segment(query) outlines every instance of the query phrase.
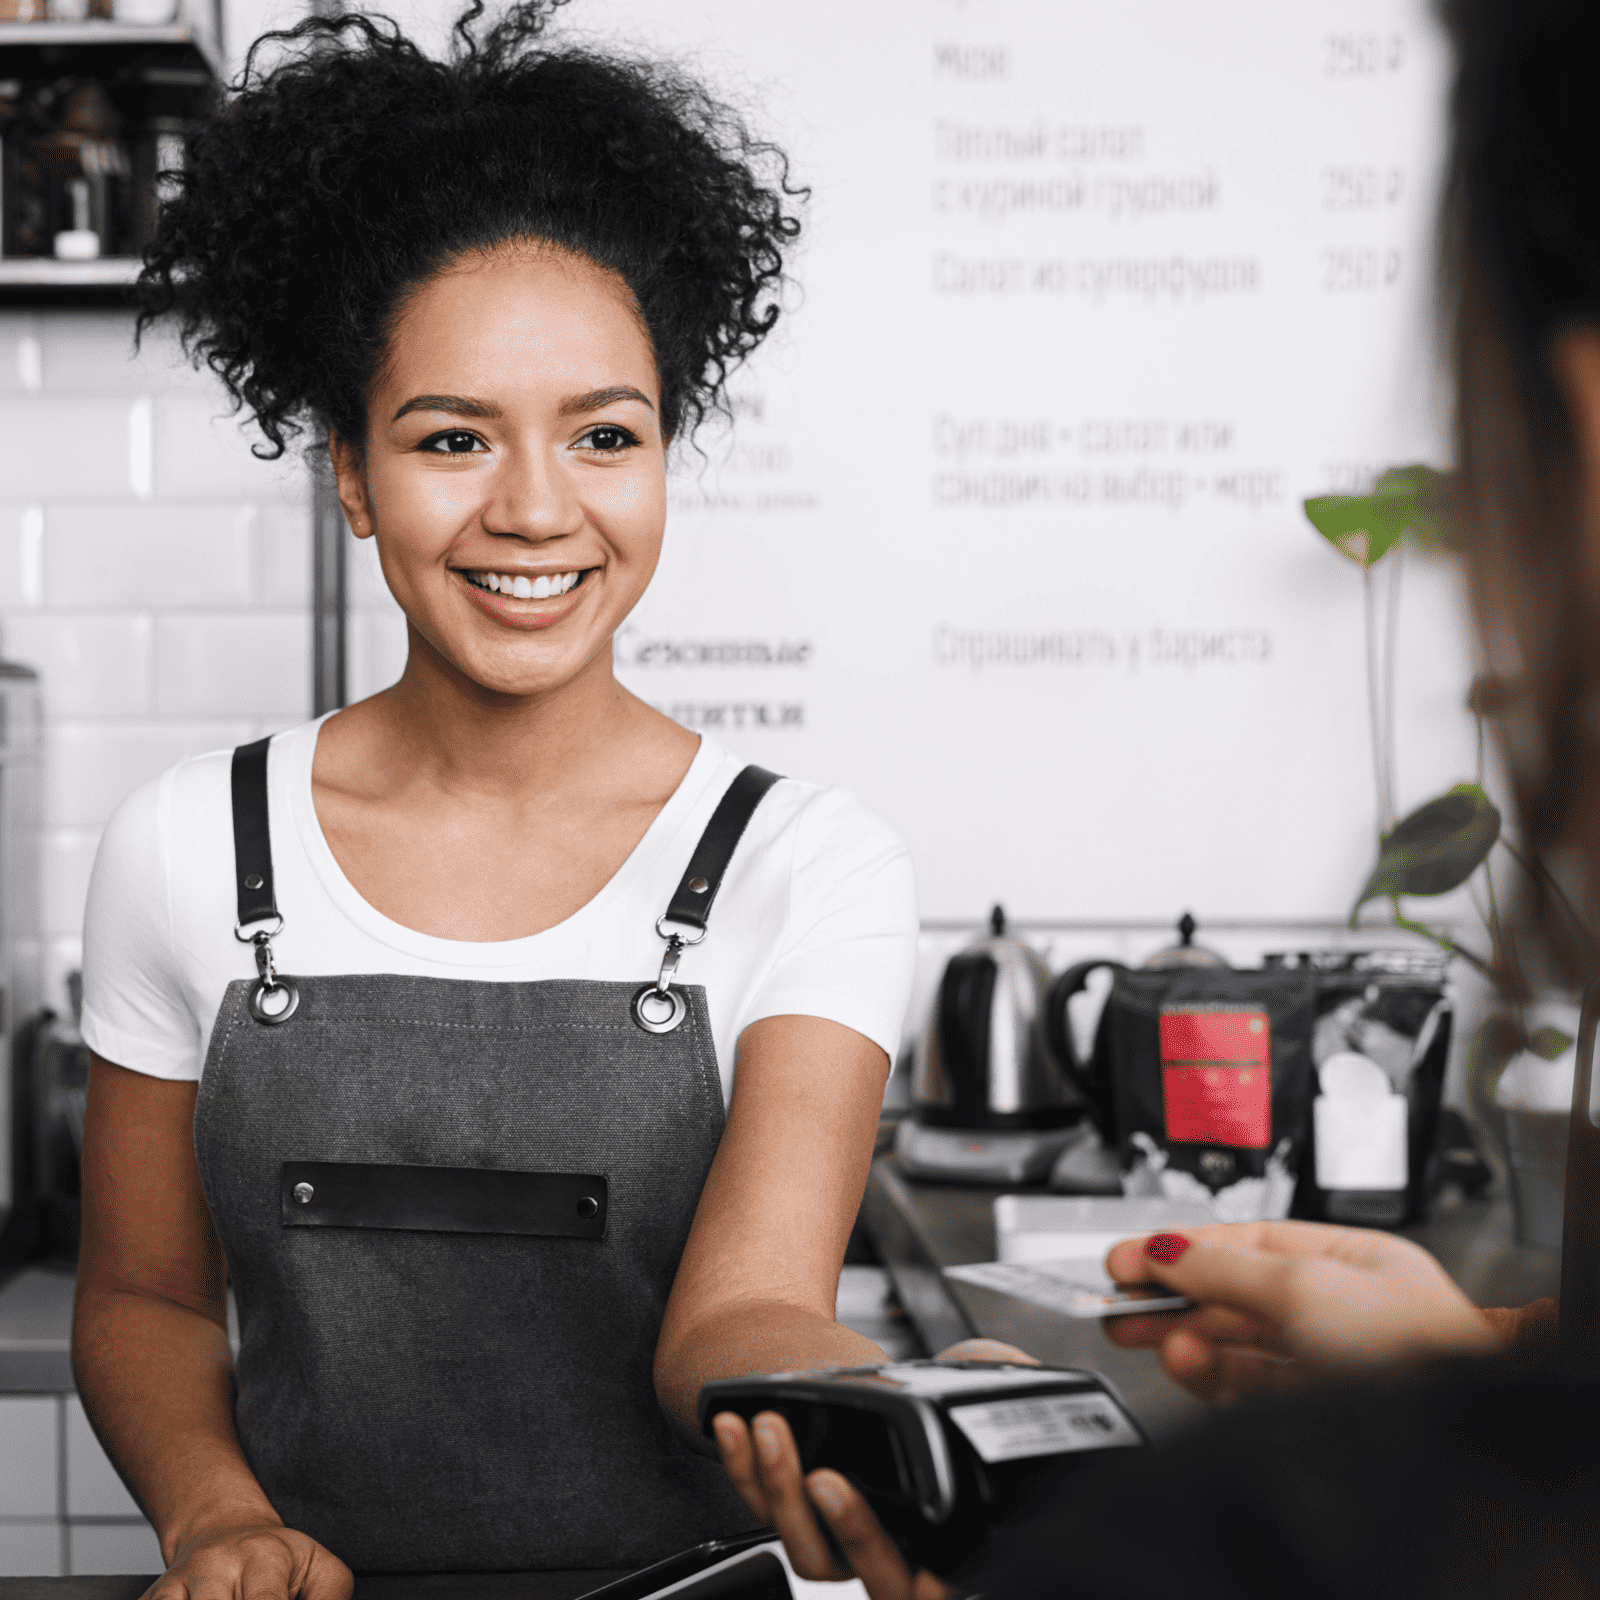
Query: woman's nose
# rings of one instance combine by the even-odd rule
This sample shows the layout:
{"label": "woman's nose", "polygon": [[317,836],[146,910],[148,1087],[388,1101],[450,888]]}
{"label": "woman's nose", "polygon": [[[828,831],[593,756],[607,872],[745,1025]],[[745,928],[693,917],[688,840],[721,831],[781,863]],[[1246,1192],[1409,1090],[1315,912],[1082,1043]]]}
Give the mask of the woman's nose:
{"label": "woman's nose", "polygon": [[566,470],[561,449],[531,446],[508,452],[494,477],[491,496],[482,512],[482,523],[487,532],[543,541],[581,531],[585,516],[573,476]]}

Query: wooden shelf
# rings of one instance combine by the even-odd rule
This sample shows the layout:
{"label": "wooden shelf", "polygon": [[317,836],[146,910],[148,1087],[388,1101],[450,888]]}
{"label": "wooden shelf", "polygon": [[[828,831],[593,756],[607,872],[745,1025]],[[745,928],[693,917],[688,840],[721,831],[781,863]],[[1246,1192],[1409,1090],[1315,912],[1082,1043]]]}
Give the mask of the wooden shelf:
{"label": "wooden shelf", "polygon": [[137,259],[116,257],[84,261],[66,261],[44,258],[22,258],[0,259],[0,287],[41,286],[58,287],[81,286],[129,286],[137,277],[142,263]]}
{"label": "wooden shelf", "polygon": [[75,22],[0,23],[0,76],[29,72],[34,62],[45,56],[53,58],[65,53],[90,55],[103,58],[145,52],[163,55],[198,57],[214,77],[221,77],[223,65],[214,37],[186,22],[155,25],[141,25],[99,20]]}
{"label": "wooden shelf", "polygon": [[0,258],[0,308],[90,308],[99,307],[126,308],[131,305],[129,291],[141,268],[140,260],[132,258],[104,258],[83,263],[42,258]]}

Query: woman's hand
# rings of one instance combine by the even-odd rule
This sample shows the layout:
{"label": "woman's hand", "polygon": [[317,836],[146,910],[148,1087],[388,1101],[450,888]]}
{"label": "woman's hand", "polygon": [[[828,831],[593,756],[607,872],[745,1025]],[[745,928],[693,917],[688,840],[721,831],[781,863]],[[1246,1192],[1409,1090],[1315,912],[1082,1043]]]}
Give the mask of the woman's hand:
{"label": "woman's hand", "polygon": [[[754,1514],[779,1532],[796,1575],[815,1581],[860,1579],[872,1600],[950,1600],[951,1590],[928,1572],[912,1575],[864,1499],[840,1474],[822,1469],[802,1478],[799,1456],[786,1420],[773,1411],[757,1414],[749,1428],[733,1413],[720,1413],[712,1421],[725,1469]],[[848,1560],[848,1568],[834,1556],[818,1526],[813,1506],[822,1514]]]}
{"label": "woman's hand", "polygon": [[[754,1515],[778,1531],[795,1572],[802,1578],[839,1581],[859,1577],[873,1600],[947,1600],[953,1591],[925,1571],[913,1576],[860,1493],[839,1473],[824,1469],[803,1477],[798,1452],[786,1420],[776,1412],[761,1412],[749,1427],[735,1413],[718,1413],[712,1424],[725,1469]],[[976,1338],[959,1342],[940,1353],[937,1360],[1006,1362],[1037,1366],[1037,1359],[1012,1345],[992,1339]],[[813,1507],[822,1514],[848,1560],[848,1568],[840,1563],[818,1527]]]}
{"label": "woman's hand", "polygon": [[1205,1226],[1118,1243],[1106,1257],[1107,1272],[1119,1283],[1159,1282],[1196,1301],[1196,1310],[1177,1315],[1124,1317],[1107,1321],[1107,1335],[1122,1347],[1159,1347],[1162,1365],[1172,1378],[1202,1398],[1219,1403],[1253,1390],[1296,1384],[1310,1371],[1360,1369],[1430,1356],[1489,1354],[1500,1345],[1489,1324],[1428,1252],[1409,1240],[1380,1232],[1299,1221]]}
{"label": "woman's hand", "polygon": [[181,1541],[165,1574],[147,1591],[147,1600],[288,1600],[349,1600],[353,1590],[353,1573],[340,1559],[306,1535],[274,1522],[226,1522],[198,1529]]}

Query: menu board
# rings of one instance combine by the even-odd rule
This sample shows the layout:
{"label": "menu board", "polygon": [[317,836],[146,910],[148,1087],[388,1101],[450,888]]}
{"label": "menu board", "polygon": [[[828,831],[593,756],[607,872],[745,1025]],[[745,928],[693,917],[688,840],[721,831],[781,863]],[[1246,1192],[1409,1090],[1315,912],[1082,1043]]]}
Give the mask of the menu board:
{"label": "menu board", "polygon": [[[793,180],[811,190],[786,313],[773,339],[734,380],[732,423],[677,451],[666,552],[655,584],[616,641],[619,678],[672,717],[783,773],[850,787],[911,843],[928,918],[976,917],[998,899],[1016,916],[1055,918],[1320,918],[1344,915],[1371,853],[1376,817],[1367,714],[1361,573],[1316,537],[1299,508],[1305,495],[1363,489],[1388,464],[1447,461],[1449,396],[1432,319],[1432,253],[1449,60],[1425,0],[892,0],[753,7],[745,0],[575,0],[559,26],[609,47],[672,55],[706,77],[790,153]],[[1403,809],[1473,772],[1474,733],[1462,703],[1472,659],[1453,574],[1442,562],[1408,554],[1397,631],[1398,794]]]}

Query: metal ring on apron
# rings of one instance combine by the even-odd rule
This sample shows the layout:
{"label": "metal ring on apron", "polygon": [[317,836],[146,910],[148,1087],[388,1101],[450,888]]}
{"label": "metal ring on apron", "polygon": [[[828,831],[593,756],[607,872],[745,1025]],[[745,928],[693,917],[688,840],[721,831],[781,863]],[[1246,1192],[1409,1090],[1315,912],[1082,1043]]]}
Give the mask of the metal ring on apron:
{"label": "metal ring on apron", "polygon": [[[296,1011],[299,1000],[298,987],[291,978],[279,977],[274,981],[260,980],[249,993],[248,1008],[252,1017],[261,1024],[273,1026],[286,1022]],[[283,991],[288,996],[281,1010],[269,1011],[264,1004],[264,996]]]}
{"label": "metal ring on apron", "polygon": [[[638,1026],[651,1034],[665,1034],[673,1031],[681,1024],[688,1009],[680,989],[673,986],[663,990],[655,984],[646,984],[635,993],[631,1006],[632,1015]],[[655,1002],[655,1015],[646,1009]]]}

